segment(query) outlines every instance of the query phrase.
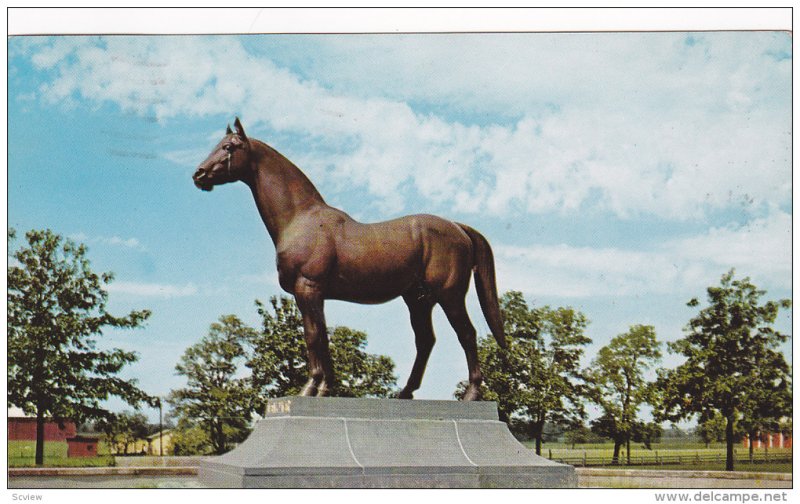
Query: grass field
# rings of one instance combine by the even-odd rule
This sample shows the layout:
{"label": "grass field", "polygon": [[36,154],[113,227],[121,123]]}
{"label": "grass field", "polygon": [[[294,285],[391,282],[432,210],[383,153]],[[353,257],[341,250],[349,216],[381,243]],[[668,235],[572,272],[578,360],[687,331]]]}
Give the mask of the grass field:
{"label": "grass field", "polygon": [[[658,469],[704,471],[725,470],[725,444],[716,443],[707,448],[701,443],[664,443],[653,445],[653,450],[648,450],[638,445],[631,447],[631,465],[627,467],[625,449],[621,450],[619,468],[629,467],[635,469]],[[570,446],[560,443],[546,443],[541,450],[543,456],[578,466],[610,467],[613,450],[613,444],[607,443],[577,445],[574,449]],[[775,460],[765,460],[764,450],[755,450],[755,463],[749,463],[748,449],[737,444],[736,449],[736,470],[741,471],[792,473],[792,450],[772,448],[766,453]],[[45,456],[44,465],[51,467],[81,467],[114,466],[114,457],[109,454],[107,446],[100,444],[98,457],[84,458],[67,458],[67,442],[47,442],[45,446]],[[34,467],[35,441],[8,441],[8,467]],[[533,443],[525,442],[526,446],[533,449]]]}
{"label": "grass field", "polygon": [[[660,468],[674,470],[725,470],[725,445],[721,443],[714,443],[707,447],[703,443],[677,442],[654,444],[651,451],[638,444],[631,446],[631,468]],[[546,443],[542,448],[542,456],[578,466],[606,467],[611,465],[613,453],[613,444],[609,443],[588,444],[571,446],[560,443]],[[762,449],[755,449],[753,463],[749,459],[749,450],[741,445],[735,445],[735,465],[737,470],[763,472],[792,472],[792,449],[771,448],[766,452]],[[626,451],[624,447],[620,451],[620,467],[627,467]],[[533,443],[525,442],[526,446],[533,449]]]}
{"label": "grass field", "polygon": [[[725,462],[720,463],[683,464],[667,465],[650,465],[624,466],[632,469],[653,470],[657,470],[661,469],[666,470],[703,471],[725,471]],[[748,462],[738,461],[735,465],[734,470],[744,472],[786,473],[790,475],[793,471],[792,462],[782,463],[760,463],[752,464]]]}
{"label": "grass field", "polygon": [[[114,457],[109,455],[106,446],[101,443],[98,448],[100,453],[98,457],[72,458],[67,458],[67,442],[45,442],[44,453],[44,466],[55,467],[83,467],[114,466]],[[35,441],[10,441],[8,443],[8,467],[35,467]]]}

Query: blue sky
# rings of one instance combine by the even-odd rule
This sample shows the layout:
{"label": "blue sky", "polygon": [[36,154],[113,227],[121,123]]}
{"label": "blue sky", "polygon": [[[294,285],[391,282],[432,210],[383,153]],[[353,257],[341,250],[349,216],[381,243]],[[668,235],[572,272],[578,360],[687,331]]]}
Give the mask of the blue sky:
{"label": "blue sky", "polygon": [[[684,306],[732,267],[768,292],[768,299],[791,297],[791,37],[785,32],[662,33],[29,37],[9,38],[8,223],[20,231],[46,227],[89,245],[93,269],[117,274],[109,288],[112,313],[149,307],[154,313],[144,330],[108,332],[103,344],[137,350],[141,360],[124,371],[151,394],[164,395],[184,382],[173,369],[184,349],[198,340],[221,314],[233,313],[258,326],[253,300],[279,294],[274,250],[245,185],[236,183],[205,194],[193,187],[191,174],[238,114],[249,135],[267,142],[303,168],[329,203],[366,222],[412,213],[435,213],[480,229],[494,246],[500,291],[522,290],[531,305],[573,306],[587,315],[592,343],[585,364],[600,347],[635,323],[653,324],[661,341],[676,340],[695,310]],[[328,324],[350,326],[369,333],[369,351],[390,355],[397,365],[398,383],[404,384],[414,358],[413,337],[402,300],[375,307],[328,302]],[[463,353],[442,312],[435,311],[436,343],[418,398],[448,399],[467,371]],[[479,333],[489,332],[472,291],[468,307]],[[784,311],[777,326],[791,334],[791,313]],[[664,366],[681,362],[665,352]]]}

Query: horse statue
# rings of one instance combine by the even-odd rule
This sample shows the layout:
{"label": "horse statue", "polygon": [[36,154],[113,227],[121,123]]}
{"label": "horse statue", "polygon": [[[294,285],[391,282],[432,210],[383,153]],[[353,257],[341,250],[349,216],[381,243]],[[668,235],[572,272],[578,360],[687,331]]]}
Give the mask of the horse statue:
{"label": "horse statue", "polygon": [[306,396],[327,396],[335,381],[324,314],[324,300],[334,299],[366,304],[383,303],[401,296],[409,309],[417,353],[408,382],[399,394],[399,398],[410,399],[419,387],[435,340],[431,317],[433,307],[439,303],[457,335],[466,355],[470,379],[463,400],[479,399],[482,379],[477,353],[476,332],[466,312],[465,297],[473,271],[481,308],[492,333],[501,347],[506,346],[497,294],[493,254],[487,239],[471,227],[430,215],[413,215],[371,225],[357,222],[344,212],[328,205],[306,175],[284,156],[263,142],[247,137],[238,116],[234,122],[235,132],[228,126],[225,135],[193,175],[194,184],[201,190],[211,191],[215,185],[242,181],[251,189],[259,213],[275,246],[280,286],[294,297],[302,315],[310,377],[300,394]]}

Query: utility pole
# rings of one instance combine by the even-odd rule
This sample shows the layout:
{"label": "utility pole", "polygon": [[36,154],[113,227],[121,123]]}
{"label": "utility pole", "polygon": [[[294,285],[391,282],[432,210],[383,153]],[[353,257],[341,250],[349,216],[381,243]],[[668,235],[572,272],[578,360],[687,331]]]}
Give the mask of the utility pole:
{"label": "utility pole", "polygon": [[161,399],[159,396],[157,399],[157,403],[159,411],[159,444],[160,456],[163,457],[163,431],[162,408],[162,404]]}

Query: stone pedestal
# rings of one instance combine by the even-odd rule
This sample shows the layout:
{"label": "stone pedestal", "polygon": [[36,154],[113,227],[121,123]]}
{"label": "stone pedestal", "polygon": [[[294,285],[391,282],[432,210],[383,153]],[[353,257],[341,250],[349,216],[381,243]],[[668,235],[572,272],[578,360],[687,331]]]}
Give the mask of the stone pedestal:
{"label": "stone pedestal", "polygon": [[577,482],[574,468],[542,458],[520,444],[498,418],[496,403],[419,400],[291,397],[269,400],[265,417],[258,422],[247,440],[229,453],[203,462],[199,469],[199,480],[205,486],[219,488],[552,488],[575,487]]}

